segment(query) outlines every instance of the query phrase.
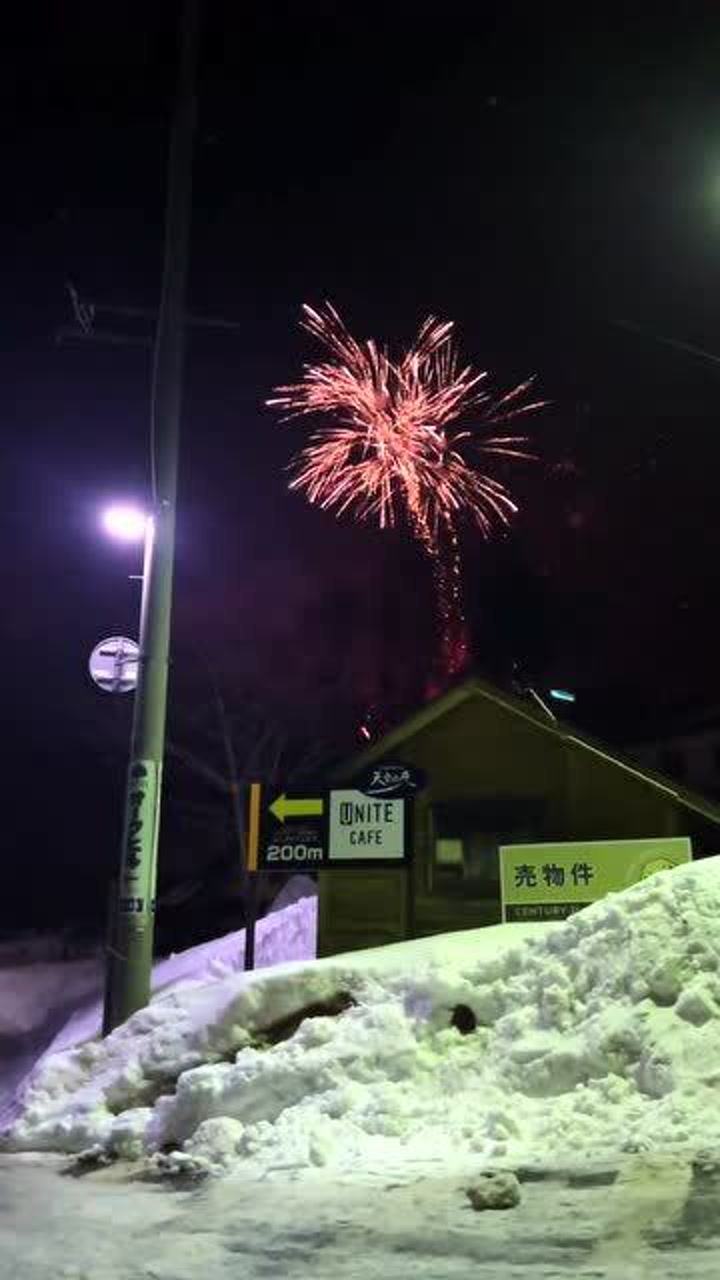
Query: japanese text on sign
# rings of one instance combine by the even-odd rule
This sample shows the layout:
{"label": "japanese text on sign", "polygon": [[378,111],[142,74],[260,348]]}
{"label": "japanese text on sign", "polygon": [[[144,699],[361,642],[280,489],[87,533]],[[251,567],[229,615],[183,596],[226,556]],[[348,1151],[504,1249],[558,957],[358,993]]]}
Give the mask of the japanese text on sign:
{"label": "japanese text on sign", "polygon": [[586,862],[575,862],[566,872],[566,868],[554,862],[542,865],[530,864],[521,864],[515,868],[515,887],[519,888],[523,886],[534,887],[542,883],[550,889],[561,889],[565,887],[566,881],[575,885],[589,885],[596,875],[593,866]]}
{"label": "japanese text on sign", "polygon": [[573,842],[553,844],[502,846],[499,852],[502,911],[502,920],[551,920],[563,918],[608,893],[624,889],[649,875],[689,861],[692,855],[690,841],[684,837],[641,840]]}
{"label": "japanese text on sign", "polygon": [[157,825],[160,792],[159,779],[159,767],[154,760],[134,760],[130,767],[131,786],[127,800],[121,871],[121,886],[119,908],[122,915],[150,915],[155,908],[154,862],[152,852]]}

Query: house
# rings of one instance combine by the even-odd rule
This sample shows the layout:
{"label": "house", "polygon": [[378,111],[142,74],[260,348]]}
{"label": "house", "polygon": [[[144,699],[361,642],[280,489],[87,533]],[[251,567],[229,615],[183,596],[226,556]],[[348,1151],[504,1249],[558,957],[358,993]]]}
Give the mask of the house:
{"label": "house", "polygon": [[391,760],[414,765],[427,774],[427,788],[415,799],[413,863],[410,870],[380,869],[320,873],[319,954],[329,954],[421,936],[497,923],[500,918],[498,848],[502,844],[690,835],[696,857],[720,851],[720,807],[666,778],[643,769],[544,713],[540,706],[473,677],[428,704],[394,730],[334,771],[333,785],[349,784],[375,762]]}

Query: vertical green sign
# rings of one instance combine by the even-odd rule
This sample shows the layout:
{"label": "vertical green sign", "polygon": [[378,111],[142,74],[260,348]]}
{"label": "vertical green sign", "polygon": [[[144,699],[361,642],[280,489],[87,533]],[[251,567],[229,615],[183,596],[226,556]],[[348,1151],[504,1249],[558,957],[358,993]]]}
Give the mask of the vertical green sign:
{"label": "vertical green sign", "polygon": [[150,916],[154,910],[156,868],[152,854],[159,815],[160,789],[160,768],[153,759],[133,760],[130,769],[130,786],[128,792],[122,855],[119,911],[121,915]]}

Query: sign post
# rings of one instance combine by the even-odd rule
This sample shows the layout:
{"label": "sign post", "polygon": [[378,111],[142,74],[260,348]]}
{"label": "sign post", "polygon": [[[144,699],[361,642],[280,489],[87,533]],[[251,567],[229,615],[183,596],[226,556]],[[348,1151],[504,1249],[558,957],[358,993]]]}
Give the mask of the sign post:
{"label": "sign post", "polygon": [[691,840],[686,837],[503,846],[499,849],[502,922],[563,920],[576,911],[611,892],[618,892],[655,873],[690,861],[692,857]]}
{"label": "sign post", "polygon": [[350,868],[387,866],[401,868],[409,861],[412,851],[412,800],[406,796],[378,798],[358,788],[318,790],[313,794],[276,790],[259,783],[251,783],[248,834],[248,871],[280,872],[299,870],[322,871]]}
{"label": "sign post", "polygon": [[425,779],[409,766],[388,764],[378,766],[353,786],[334,789],[305,787],[301,790],[251,783],[247,822],[247,867],[250,883],[246,925],[245,969],[253,968],[254,959],[257,874],[265,872],[276,873],[371,869],[382,867],[408,871],[412,860],[413,799]]}
{"label": "sign post", "polygon": [[249,818],[246,844],[247,856],[247,896],[245,916],[245,936],[244,969],[248,971],[254,969],[255,955],[255,942],[257,907],[257,861],[259,841],[260,810],[262,793],[261,783],[252,782],[249,789]]}

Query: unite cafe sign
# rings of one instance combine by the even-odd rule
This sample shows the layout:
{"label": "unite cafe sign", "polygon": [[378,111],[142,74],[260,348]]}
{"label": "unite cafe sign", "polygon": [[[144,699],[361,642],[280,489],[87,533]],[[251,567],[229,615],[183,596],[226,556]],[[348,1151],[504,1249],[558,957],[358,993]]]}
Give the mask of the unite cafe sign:
{"label": "unite cafe sign", "polygon": [[411,766],[388,763],[376,766],[353,787],[333,789],[308,789],[273,788],[260,783],[251,783],[248,820],[248,871],[320,870],[386,866],[401,867],[410,861],[412,850],[412,818],[414,797],[424,784],[423,776]]}

